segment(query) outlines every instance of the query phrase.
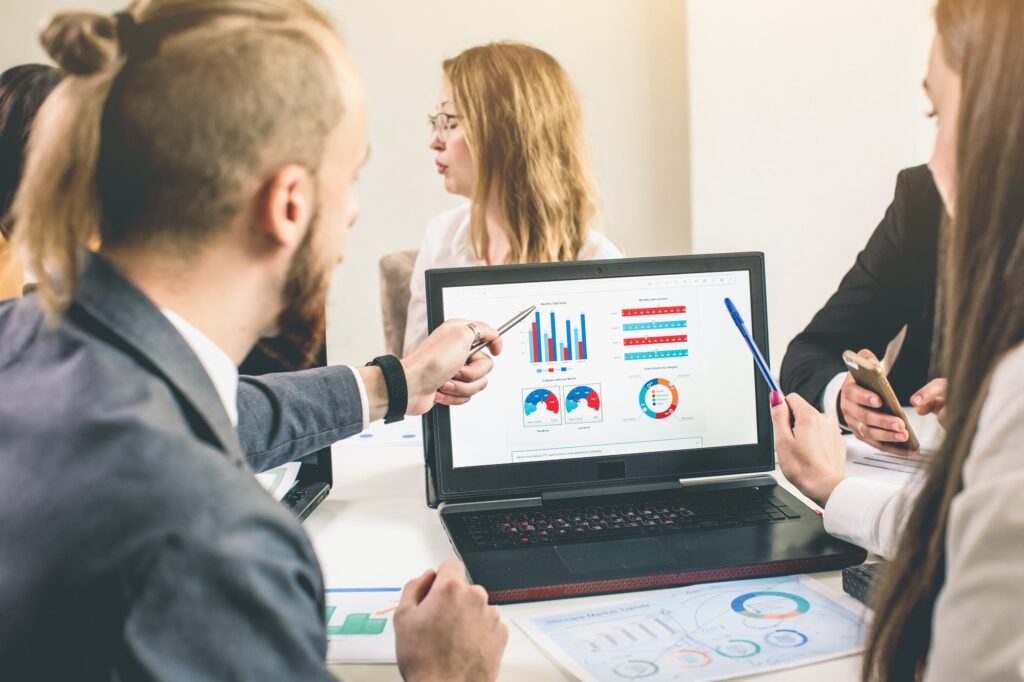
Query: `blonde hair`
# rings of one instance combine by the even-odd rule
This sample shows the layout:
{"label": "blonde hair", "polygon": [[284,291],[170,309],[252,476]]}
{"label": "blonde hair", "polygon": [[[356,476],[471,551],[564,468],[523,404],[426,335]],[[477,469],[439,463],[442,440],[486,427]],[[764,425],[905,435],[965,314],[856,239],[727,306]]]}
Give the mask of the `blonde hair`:
{"label": "blonde hair", "polygon": [[24,177],[14,202],[15,236],[26,253],[28,266],[38,275],[41,300],[51,313],[64,309],[73,296],[82,248],[98,239],[106,246],[153,245],[187,254],[241,212],[263,180],[286,163],[299,163],[315,173],[321,161],[327,138],[341,120],[343,109],[337,67],[310,31],[313,24],[334,33],[328,19],[304,0],[140,0],[119,17],[77,12],[54,15],[40,34],[44,47],[69,76],[44,103],[31,133]]}
{"label": "blonde hair", "polygon": [[518,43],[503,42],[470,48],[442,65],[474,160],[477,182],[472,201],[470,236],[475,255],[482,260],[489,244],[484,215],[491,193],[495,191],[509,232],[510,251],[507,262],[518,263],[575,260],[596,217],[596,198],[586,153],[580,101],[565,71],[551,55],[539,49]]}

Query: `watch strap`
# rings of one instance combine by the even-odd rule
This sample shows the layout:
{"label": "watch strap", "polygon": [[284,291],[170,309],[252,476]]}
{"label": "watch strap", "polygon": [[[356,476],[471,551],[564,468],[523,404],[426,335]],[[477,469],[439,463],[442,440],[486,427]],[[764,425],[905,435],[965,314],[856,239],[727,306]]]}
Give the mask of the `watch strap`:
{"label": "watch strap", "polygon": [[381,368],[388,397],[388,408],[384,420],[386,424],[404,420],[408,407],[408,387],[404,369],[399,359],[393,355],[383,355],[375,358],[366,365]]}

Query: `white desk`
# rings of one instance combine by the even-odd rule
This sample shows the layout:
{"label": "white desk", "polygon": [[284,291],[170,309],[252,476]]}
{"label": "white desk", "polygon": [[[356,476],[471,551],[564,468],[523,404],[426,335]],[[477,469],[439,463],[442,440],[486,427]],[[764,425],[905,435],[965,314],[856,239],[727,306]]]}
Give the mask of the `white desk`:
{"label": "white desk", "polygon": [[[412,445],[393,444],[362,447],[341,442],[334,449],[334,487],[330,496],[304,524],[319,556],[327,580],[353,582],[374,579],[379,583],[399,585],[455,555],[435,513],[425,505],[422,447],[417,443]],[[501,668],[500,680],[539,682],[569,680],[514,623],[508,622],[510,637]],[[860,680],[860,656],[854,656],[805,667],[745,678],[778,682]],[[396,665],[334,665],[331,671],[348,682],[401,680]],[[507,621],[513,617],[557,607],[571,608],[619,597],[611,595],[500,607]],[[816,575],[833,589],[842,590],[838,571]]]}

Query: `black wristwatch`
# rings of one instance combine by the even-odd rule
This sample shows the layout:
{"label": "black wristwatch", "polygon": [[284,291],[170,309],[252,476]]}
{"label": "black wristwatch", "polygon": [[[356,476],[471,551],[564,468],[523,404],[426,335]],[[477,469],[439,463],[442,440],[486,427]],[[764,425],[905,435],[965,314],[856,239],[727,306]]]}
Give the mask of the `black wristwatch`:
{"label": "black wristwatch", "polygon": [[367,366],[378,366],[382,371],[384,381],[388,396],[388,408],[384,420],[386,424],[404,420],[408,406],[408,388],[404,369],[399,359],[394,354],[375,357]]}

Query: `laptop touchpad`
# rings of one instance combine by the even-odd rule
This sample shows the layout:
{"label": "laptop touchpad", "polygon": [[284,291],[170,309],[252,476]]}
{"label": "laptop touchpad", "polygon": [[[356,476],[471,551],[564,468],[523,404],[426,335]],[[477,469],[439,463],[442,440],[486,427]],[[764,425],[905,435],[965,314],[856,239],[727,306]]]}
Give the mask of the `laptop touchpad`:
{"label": "laptop touchpad", "polygon": [[605,572],[626,569],[641,569],[675,564],[677,562],[656,538],[634,539],[572,545],[555,546],[555,551],[572,574]]}

